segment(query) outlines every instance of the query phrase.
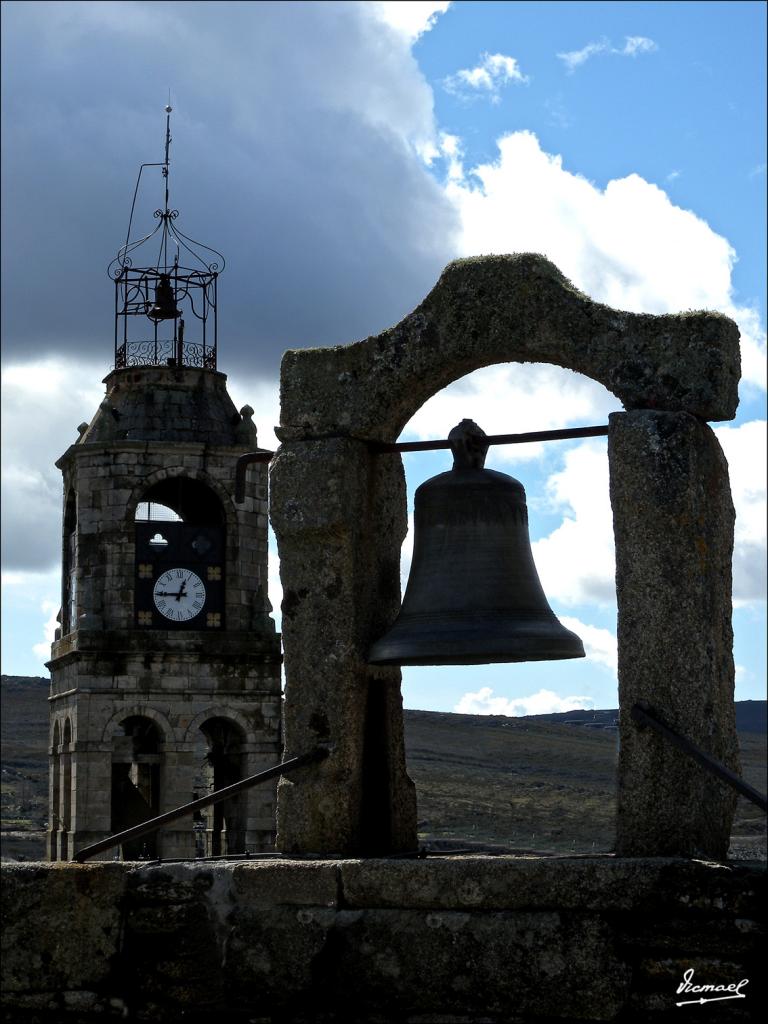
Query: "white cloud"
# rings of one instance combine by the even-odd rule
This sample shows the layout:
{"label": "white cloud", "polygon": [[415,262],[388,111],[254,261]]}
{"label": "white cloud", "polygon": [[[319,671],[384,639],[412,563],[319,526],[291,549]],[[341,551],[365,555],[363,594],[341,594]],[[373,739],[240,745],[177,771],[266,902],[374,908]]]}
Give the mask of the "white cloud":
{"label": "white cloud", "polygon": [[44,600],[41,605],[41,611],[49,616],[44,625],[44,640],[33,645],[32,650],[33,654],[43,663],[49,660],[51,655],[51,645],[54,639],[55,632],[59,625],[57,617],[59,613],[59,601]]}
{"label": "white cloud", "polygon": [[609,669],[616,678],[617,672],[617,639],[614,633],[607,629],[593,626],[583,622],[578,618],[560,615],[559,620],[563,626],[575,633],[580,637],[584,645],[587,660],[605,667]]}
{"label": "white cloud", "polygon": [[543,253],[582,290],[595,299],[619,309],[660,314],[690,309],[715,309],[735,319],[742,333],[742,370],[744,382],[764,390],[766,376],[765,331],[755,309],[737,304],[732,293],[731,270],[737,257],[730,244],[693,213],[674,205],[664,191],[636,174],[609,181],[603,189],[563,167],[562,157],[544,152],[535,134],[523,130],[500,138],[498,159],[461,174],[458,167],[443,187],[461,215],[460,255],[533,251]]}
{"label": "white cloud", "polygon": [[3,506],[2,533],[3,565],[9,569],[44,569],[58,564],[61,554],[62,477],[54,463],[78,437],[77,424],[92,419],[103,396],[103,367],[55,358],[32,362],[8,364],[2,374],[2,466]]}
{"label": "white cloud", "polygon": [[268,532],[268,598],[272,606],[272,615],[277,631],[281,631],[282,615],[281,607],[283,598],[283,592],[279,569],[280,565],[277,550],[277,542],[270,526]]}
{"label": "white cloud", "polygon": [[[622,409],[620,402],[601,385],[587,377],[562,368],[543,364],[524,364],[510,363],[486,367],[457,380],[425,402],[403,430],[403,438],[426,439],[443,437],[464,418],[474,419],[486,434],[501,434],[553,429],[571,424],[584,425],[606,421],[608,413]],[[527,443],[520,445],[501,445],[494,448],[492,461],[512,463],[540,458],[546,448],[543,443]]]}
{"label": "white cloud", "polygon": [[275,379],[263,379],[240,372],[228,376],[227,389],[238,411],[246,404],[254,409],[253,421],[257,428],[258,446],[275,451],[280,443],[275,433],[275,429],[279,424],[280,412],[279,389],[279,381]]}
{"label": "white cloud", "polygon": [[462,97],[486,94],[493,104],[500,102],[500,92],[503,87],[511,83],[523,84],[529,82],[529,77],[522,73],[515,58],[498,53],[494,54],[484,53],[479,64],[472,68],[462,69],[444,79],[443,84],[447,91]]}
{"label": "white cloud", "polygon": [[543,689],[529,696],[510,699],[493,696],[493,690],[489,687],[482,687],[476,692],[465,693],[454,707],[455,713],[481,715],[501,715],[511,717],[564,712],[573,710],[594,708],[594,701],[590,697],[573,695],[561,697],[552,690]]}
{"label": "white cloud", "polygon": [[572,606],[591,602],[610,607],[615,603],[615,559],[612,514],[610,505],[608,464],[606,444],[588,440],[565,452],[563,469],[549,477],[545,488],[553,508],[565,514],[562,523],[549,536],[532,543],[534,559],[545,593],[552,599]]}
{"label": "white cloud", "polygon": [[602,54],[635,57],[643,53],[649,53],[658,49],[657,44],[651,39],[641,36],[626,36],[623,47],[614,47],[608,39],[604,38],[599,41],[589,43],[579,50],[558,53],[557,57],[565,64],[567,70],[570,74],[593,57]]}
{"label": "white cloud", "polygon": [[620,55],[629,56],[635,56],[642,53],[652,52],[658,49],[657,44],[652,40],[646,37],[640,36],[629,36],[625,38],[625,44],[623,48],[612,51]]}
{"label": "white cloud", "polygon": [[424,33],[432,28],[440,15],[446,12],[450,6],[450,0],[379,0],[366,6],[378,17],[393,29],[402,34],[409,44],[413,43]]}
{"label": "white cloud", "polygon": [[461,181],[465,175],[462,162],[463,152],[460,140],[457,136],[442,132],[439,138],[439,147],[435,155],[442,155],[446,162],[446,181]]}
{"label": "white cloud", "polygon": [[[545,488],[554,508],[563,510],[564,520],[550,535],[533,543],[532,550],[545,593],[553,599],[572,606],[588,602],[609,606],[615,603],[615,556],[612,515],[608,489],[608,463],[605,446],[588,440],[565,453],[563,469],[549,477]],[[728,460],[732,495],[736,511],[733,568],[733,595],[736,606],[766,599],[766,421],[752,421],[738,426],[718,426],[715,431]],[[593,658],[610,666],[597,652],[610,650],[609,633],[600,630],[601,636],[590,634]],[[587,639],[564,619],[564,624]]]}
{"label": "white cloud", "polygon": [[733,571],[734,604],[741,605],[766,598],[766,456],[766,421],[755,420],[736,427],[725,425],[716,427],[715,432],[728,461],[731,490],[736,512]]}
{"label": "white cloud", "polygon": [[[33,572],[18,570],[2,571],[2,606],[3,612],[2,653],[3,671],[12,674],[42,674],[43,663],[51,656],[48,638],[52,639],[61,597],[61,582],[60,569],[57,565],[53,570]],[[46,638],[39,642],[41,636]]]}
{"label": "white cloud", "polygon": [[569,72],[573,71],[595,55],[610,51],[610,45],[606,39],[601,41],[589,43],[580,50],[558,53],[557,57],[564,62]]}

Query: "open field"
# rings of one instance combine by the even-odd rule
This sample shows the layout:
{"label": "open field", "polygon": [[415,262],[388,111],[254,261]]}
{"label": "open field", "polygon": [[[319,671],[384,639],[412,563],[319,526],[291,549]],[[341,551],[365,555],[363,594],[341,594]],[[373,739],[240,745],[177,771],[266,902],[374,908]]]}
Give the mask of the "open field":
{"label": "open field", "polygon": [[[551,853],[610,852],[614,840],[615,784],[618,733],[611,727],[616,711],[516,718],[405,711],[408,769],[417,786],[420,842],[451,848],[477,844]],[[2,852],[5,857],[32,859],[43,857],[43,834],[47,817],[48,679],[3,676],[0,688],[2,712]],[[743,776],[763,793],[766,787],[765,702],[742,702],[737,705]],[[733,831],[732,856],[765,856],[765,814],[741,798]],[[580,718],[588,724],[573,724]]]}
{"label": "open field", "polygon": [[421,840],[465,840],[545,851],[607,852],[612,847],[614,831],[617,732],[562,725],[540,724],[529,719],[462,715],[413,711],[405,713],[409,771],[417,786],[419,810],[419,833]]}
{"label": "open field", "polygon": [[[420,840],[455,846],[467,841],[551,853],[598,853],[612,850],[615,833],[615,789],[618,731],[586,725],[555,724],[555,720],[568,721],[568,715],[515,718],[409,711],[405,713],[409,771],[418,788]],[[733,829],[732,856],[744,857],[765,856],[765,815],[754,805],[740,797]],[[766,733],[739,732],[743,777],[763,793],[766,786]],[[598,724],[615,720],[615,712],[596,713]],[[759,715],[738,717],[759,725]]]}

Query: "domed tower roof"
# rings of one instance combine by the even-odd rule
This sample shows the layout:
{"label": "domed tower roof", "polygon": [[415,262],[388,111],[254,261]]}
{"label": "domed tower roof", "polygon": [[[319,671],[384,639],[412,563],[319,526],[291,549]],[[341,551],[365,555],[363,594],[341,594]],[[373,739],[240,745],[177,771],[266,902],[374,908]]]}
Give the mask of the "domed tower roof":
{"label": "domed tower roof", "polygon": [[182,442],[227,446],[256,446],[256,428],[252,421],[253,409],[248,405],[238,412],[226,389],[226,375],[206,369],[181,367],[142,366],[115,370],[106,377],[107,393],[91,423],[80,437],[79,444],[101,444],[119,441]]}

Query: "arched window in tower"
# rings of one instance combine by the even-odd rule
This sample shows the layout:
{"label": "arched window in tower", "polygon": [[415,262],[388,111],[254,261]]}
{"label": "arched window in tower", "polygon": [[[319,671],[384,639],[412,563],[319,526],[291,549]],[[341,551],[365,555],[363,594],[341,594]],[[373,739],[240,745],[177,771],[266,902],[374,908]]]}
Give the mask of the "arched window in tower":
{"label": "arched window in tower", "polygon": [[[116,834],[160,814],[160,794],[164,739],[159,727],[150,718],[134,715],[123,720],[113,741],[112,754],[111,813],[111,831]],[[122,844],[123,859],[130,860],[158,856],[157,832]]]}
{"label": "arched window in tower", "polygon": [[63,528],[63,541],[62,608],[62,636],[71,632],[77,627],[77,580],[76,576],[77,564],[77,524],[76,499],[74,491],[70,491],[66,499]]}
{"label": "arched window in tower", "polygon": [[[200,727],[200,742],[196,748],[197,775],[195,782],[197,794],[204,795],[232,784],[243,778],[244,753],[243,749],[245,737],[239,725],[224,717],[211,717]],[[206,833],[205,854],[212,856],[245,852],[245,801],[248,794],[241,793],[229,800],[220,802],[203,811]]]}
{"label": "arched window in tower", "polygon": [[136,510],[135,535],[136,545],[135,610],[137,628],[174,629],[215,630],[224,627],[225,545],[225,519],[220,500],[204,483],[184,477],[173,477],[155,484],[143,494]]}

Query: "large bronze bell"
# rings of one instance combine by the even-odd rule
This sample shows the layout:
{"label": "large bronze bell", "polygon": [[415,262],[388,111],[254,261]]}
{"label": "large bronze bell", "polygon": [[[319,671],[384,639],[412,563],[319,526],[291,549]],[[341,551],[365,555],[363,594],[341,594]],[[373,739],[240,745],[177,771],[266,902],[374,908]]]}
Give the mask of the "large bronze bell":
{"label": "large bronze bell", "polygon": [[552,660],[586,656],[579,637],[563,627],[549,607],[534,564],[529,539],[525,493],[521,483],[508,475],[483,468],[488,445],[483,431],[470,420],[464,420],[449,435],[454,458],[453,469],[428,480],[416,490],[414,550],[411,570],[400,612],[391,629],[372,646],[368,661],[373,664],[413,665],[474,664]]}
{"label": "large bronze bell", "polygon": [[168,274],[160,274],[159,280],[155,290],[155,302],[147,312],[147,316],[156,323],[163,320],[174,319],[180,315],[177,307],[173,288]]}

